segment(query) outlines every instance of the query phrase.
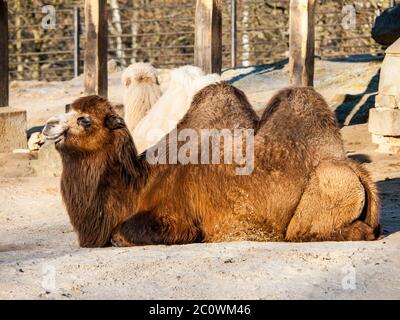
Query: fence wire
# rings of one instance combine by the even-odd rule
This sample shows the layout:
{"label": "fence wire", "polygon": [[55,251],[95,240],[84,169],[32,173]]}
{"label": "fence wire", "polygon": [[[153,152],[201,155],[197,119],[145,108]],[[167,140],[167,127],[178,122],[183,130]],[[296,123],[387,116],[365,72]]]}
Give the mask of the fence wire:
{"label": "fence wire", "polygon": [[[83,61],[85,50],[83,1],[75,0],[34,1],[9,0],[10,66],[10,78],[20,80],[67,80],[72,78],[83,70]],[[109,47],[109,59],[115,60],[124,67],[135,61],[147,61],[162,69],[193,63],[194,53],[194,38],[195,0],[109,0],[108,5]],[[359,54],[381,55],[384,49],[372,40],[370,33],[376,16],[393,3],[389,0],[352,1],[340,0],[336,1],[318,0],[316,14],[316,56],[323,58],[336,58]],[[289,0],[236,0],[236,31],[236,60],[238,66],[273,63],[287,59],[288,55],[289,30]],[[223,0],[223,29],[222,33],[223,53],[223,68],[230,68],[232,62],[231,0]],[[43,22],[47,22],[49,12],[42,10],[45,5],[53,5],[55,9],[55,21],[54,28],[43,27]]]}

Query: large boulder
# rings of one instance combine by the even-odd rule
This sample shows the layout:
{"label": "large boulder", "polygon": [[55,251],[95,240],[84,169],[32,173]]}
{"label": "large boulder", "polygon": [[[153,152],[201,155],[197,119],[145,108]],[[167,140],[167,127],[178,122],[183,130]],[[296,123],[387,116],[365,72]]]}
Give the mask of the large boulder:
{"label": "large boulder", "polygon": [[374,25],[372,31],[372,36],[375,41],[379,44],[389,46],[395,42],[400,36],[400,4],[388,9],[387,9],[378,17],[377,17]]}

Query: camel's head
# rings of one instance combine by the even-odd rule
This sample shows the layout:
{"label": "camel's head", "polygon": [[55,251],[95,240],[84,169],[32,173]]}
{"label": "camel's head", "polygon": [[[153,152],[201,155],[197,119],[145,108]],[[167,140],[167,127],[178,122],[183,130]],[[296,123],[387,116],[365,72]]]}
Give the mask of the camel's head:
{"label": "camel's head", "polygon": [[140,83],[145,83],[159,85],[157,70],[149,63],[138,62],[131,65],[124,70],[121,77],[122,85],[127,88],[136,85]]}
{"label": "camel's head", "polygon": [[71,151],[88,152],[94,152],[102,149],[112,141],[114,130],[126,128],[124,121],[121,117],[117,115],[110,103],[104,98],[94,95],[90,96],[79,98],[70,105],[70,110],[65,114],[53,117],[48,120],[43,130],[46,140],[55,142],[57,150],[61,152]]}

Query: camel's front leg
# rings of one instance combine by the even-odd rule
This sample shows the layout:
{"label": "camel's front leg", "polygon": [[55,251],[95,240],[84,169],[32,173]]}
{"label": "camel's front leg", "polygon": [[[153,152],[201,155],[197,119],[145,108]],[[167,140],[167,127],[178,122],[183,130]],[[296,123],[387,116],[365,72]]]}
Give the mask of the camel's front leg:
{"label": "camel's front leg", "polygon": [[158,215],[153,212],[139,212],[119,225],[114,231],[111,238],[111,244],[114,246],[122,247],[138,245],[147,245],[164,244],[168,245],[175,244],[183,244],[203,241],[203,233],[197,224],[189,222],[185,219],[181,219],[177,216],[171,217]]}
{"label": "camel's front leg", "polygon": [[133,246],[136,244],[132,243],[131,243],[122,235],[120,226],[116,228],[112,234],[110,242],[113,247],[126,247]]}
{"label": "camel's front leg", "polygon": [[115,228],[111,237],[111,245],[118,247],[124,247],[138,245],[142,245],[157,244],[161,243],[162,232],[161,224],[152,212],[140,212],[128,219],[123,222]]}

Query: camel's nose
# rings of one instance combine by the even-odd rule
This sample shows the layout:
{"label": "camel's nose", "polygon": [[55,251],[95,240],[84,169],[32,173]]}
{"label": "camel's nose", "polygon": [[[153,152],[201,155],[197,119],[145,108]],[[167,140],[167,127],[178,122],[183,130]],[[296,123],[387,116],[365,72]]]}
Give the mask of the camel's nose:
{"label": "camel's nose", "polygon": [[52,118],[51,116],[51,118],[47,120],[45,127],[52,128],[60,124],[60,118],[58,117],[53,116]]}
{"label": "camel's nose", "polygon": [[62,118],[58,116],[54,116],[49,119],[48,120],[42,132],[44,132],[43,133],[47,140],[52,140],[58,137],[64,133],[66,129],[66,126]]}

